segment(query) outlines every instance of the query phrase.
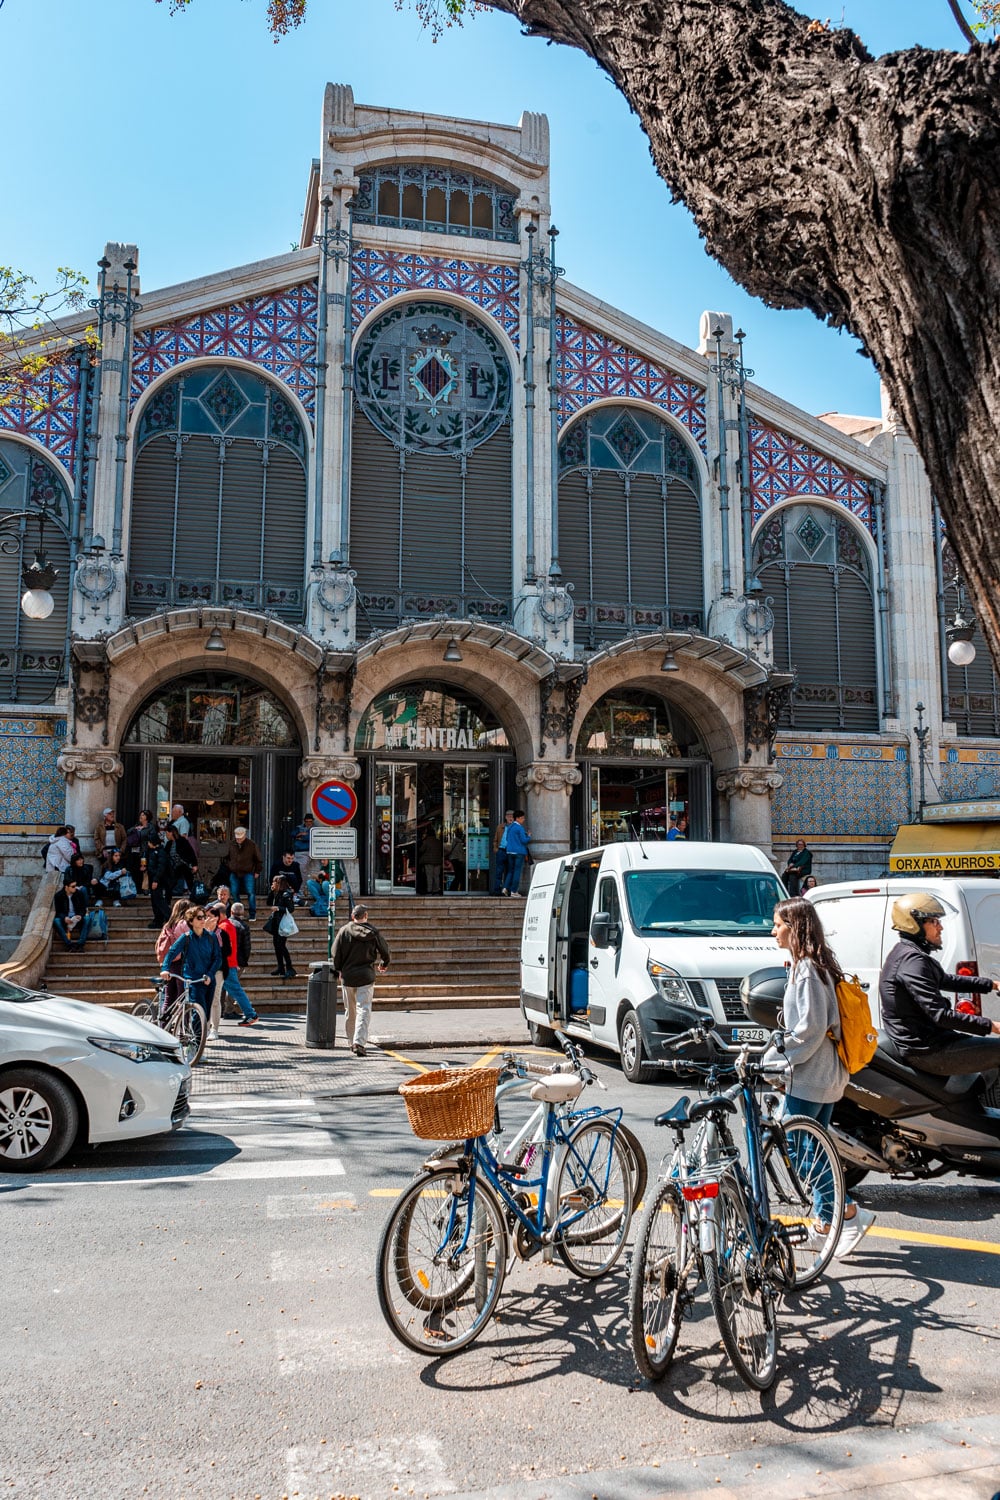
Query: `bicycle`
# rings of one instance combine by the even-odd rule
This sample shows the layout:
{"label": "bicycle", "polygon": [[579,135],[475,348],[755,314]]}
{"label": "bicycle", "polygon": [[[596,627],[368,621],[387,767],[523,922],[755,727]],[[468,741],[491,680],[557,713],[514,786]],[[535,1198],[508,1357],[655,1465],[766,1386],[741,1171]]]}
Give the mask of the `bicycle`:
{"label": "bicycle", "polygon": [[[184,1061],[193,1067],[200,1061],[207,1039],[206,1013],[200,1004],[190,998],[190,991],[203,982],[175,975],[165,978],[157,974],[149,979],[155,990],[155,999],[137,1002],[131,1013],[174,1035],[180,1043]],[[166,998],[170,979],[176,979],[182,987],[181,994],[173,999]]]}
{"label": "bicycle", "polygon": [[632,1215],[631,1164],[619,1139],[621,1109],[565,1109],[594,1077],[584,1064],[544,1066],[512,1055],[502,1065],[508,1078],[536,1078],[530,1096],[544,1108],[544,1130],[538,1155],[538,1176],[530,1175],[536,1163],[503,1165],[491,1148],[489,1127],[459,1143],[440,1147],[398,1199],[382,1232],[376,1260],[379,1307],[397,1339],[420,1354],[437,1356],[458,1352],[478,1337],[495,1313],[512,1253],[524,1261],[540,1253],[549,1261],[555,1252],[577,1275],[594,1280],[611,1270],[625,1246]]}
{"label": "bicycle", "polygon": [[[716,1060],[703,1069],[710,1094],[692,1106],[686,1097],[655,1120],[673,1129],[676,1145],[666,1175],[648,1201],[639,1226],[630,1280],[630,1327],[633,1350],[640,1370],[654,1380],[663,1377],[673,1357],[682,1320],[695,1297],[689,1283],[704,1278],[727,1353],[746,1384],[765,1390],[774,1380],[777,1367],[777,1301],[782,1294],[810,1284],[824,1271],[834,1251],[843,1217],[845,1190],[839,1159],[831,1140],[815,1121],[803,1116],[776,1118],[777,1096],[767,1095],[762,1113],[756,1090],[772,1070],[752,1061],[745,1045],[727,1067]],[[710,1041],[721,1053],[733,1053],[710,1024],[702,1022],[675,1042]],[[742,1114],[747,1162],[745,1167],[728,1126],[733,1113]],[[810,1220],[821,1204],[830,1217],[825,1237],[812,1232]],[[697,1125],[698,1141],[689,1151],[685,1132]],[[737,1083],[720,1092],[722,1077],[735,1074]]]}

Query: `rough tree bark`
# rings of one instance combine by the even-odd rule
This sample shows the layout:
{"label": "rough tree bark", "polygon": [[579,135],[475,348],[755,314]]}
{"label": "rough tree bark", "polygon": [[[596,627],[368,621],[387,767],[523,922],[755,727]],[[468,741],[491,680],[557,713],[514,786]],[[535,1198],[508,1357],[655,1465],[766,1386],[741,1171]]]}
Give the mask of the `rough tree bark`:
{"label": "rough tree bark", "polygon": [[712,255],[751,293],[774,307],[803,307],[858,336],[872,357],[926,465],[996,664],[1000,655],[1000,45],[979,45],[962,54],[916,48],[874,59],[852,32],[822,30],[780,0],[484,0],[490,8],[516,16],[530,34],[582,49],[607,72],[637,113],[650,142],[654,163],[673,194],[689,207]]}

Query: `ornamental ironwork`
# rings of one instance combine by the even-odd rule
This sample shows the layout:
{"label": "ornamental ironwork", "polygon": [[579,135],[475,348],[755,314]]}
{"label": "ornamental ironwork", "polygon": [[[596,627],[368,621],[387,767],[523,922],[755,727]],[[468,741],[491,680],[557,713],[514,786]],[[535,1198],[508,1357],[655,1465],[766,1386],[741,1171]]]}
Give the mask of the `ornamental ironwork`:
{"label": "ornamental ironwork", "polygon": [[516,192],[480,177],[436,165],[407,163],[358,172],[358,185],[352,204],[354,222],[441,233],[464,237],[516,242],[517,235],[515,212]]}
{"label": "ornamental ironwork", "polygon": [[787,711],[792,692],[792,682],[773,685],[768,681],[744,690],[744,709],[745,731],[744,762],[749,762],[755,749],[767,749],[769,765],[775,761],[775,741],[781,716]]}
{"label": "ornamental ironwork", "polygon": [[355,389],[359,405],[374,426],[400,449],[464,454],[488,439],[510,417],[511,371],[499,342],[486,326],[462,309],[434,303],[412,303],[394,306],[375,321],[362,338],[355,363]]}

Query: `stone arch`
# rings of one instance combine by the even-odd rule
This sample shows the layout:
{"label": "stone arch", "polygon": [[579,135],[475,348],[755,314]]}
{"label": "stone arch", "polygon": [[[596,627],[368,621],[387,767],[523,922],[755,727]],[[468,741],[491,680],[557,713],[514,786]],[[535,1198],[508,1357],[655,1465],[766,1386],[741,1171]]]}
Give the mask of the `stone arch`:
{"label": "stone arch", "polygon": [[[186,372],[209,367],[242,369],[276,388],[294,409],[307,437],[307,447],[311,460],[314,447],[313,421],[296,391],[264,367],[238,355],[228,356],[202,356],[184,360],[170,367],[152,379],[135,402],[129,420],[129,442],[131,447],[144,410],[157,391]],[[130,483],[131,473],[129,468],[126,475],[126,484]]]}
{"label": "stone arch", "polygon": [[640,410],[658,419],[683,442],[696,468],[702,500],[709,491],[710,472],[704,455],[688,429],[677,417],[656,403],[632,396],[611,396],[593,400],[573,411],[559,429],[557,441],[560,445],[568,433],[579,421],[598,409],[610,407],[622,407]]}
{"label": "stone arch", "polygon": [[865,547],[874,580],[876,574],[878,559],[876,543],[870,531],[858,517],[843,503],[829,497],[803,494],[789,496],[768,507],[754,524],[752,531],[751,545],[755,545],[760,534],[767,522],[780,512],[798,506],[810,506],[824,510],[840,519],[850,523]]}

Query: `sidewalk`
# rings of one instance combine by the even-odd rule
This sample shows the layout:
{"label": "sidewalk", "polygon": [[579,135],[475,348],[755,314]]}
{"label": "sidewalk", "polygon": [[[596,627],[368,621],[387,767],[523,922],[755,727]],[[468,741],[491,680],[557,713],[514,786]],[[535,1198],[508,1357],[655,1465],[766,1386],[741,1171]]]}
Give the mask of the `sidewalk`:
{"label": "sidewalk", "polygon": [[366,1058],[356,1058],[345,1043],[343,1014],[338,1014],[336,1043],[333,1050],[306,1048],[304,1015],[265,1015],[254,1028],[240,1029],[234,1021],[224,1021],[220,1040],[209,1044],[193,1074],[192,1101],[196,1110],[198,1098],[212,1095],[293,1093],[317,1098],[393,1092],[406,1077],[412,1077],[415,1070],[400,1058],[413,1054],[421,1067],[432,1066],[458,1049],[486,1050],[529,1045],[526,1025],[518,1008],[391,1011],[380,1015],[376,1006]]}

